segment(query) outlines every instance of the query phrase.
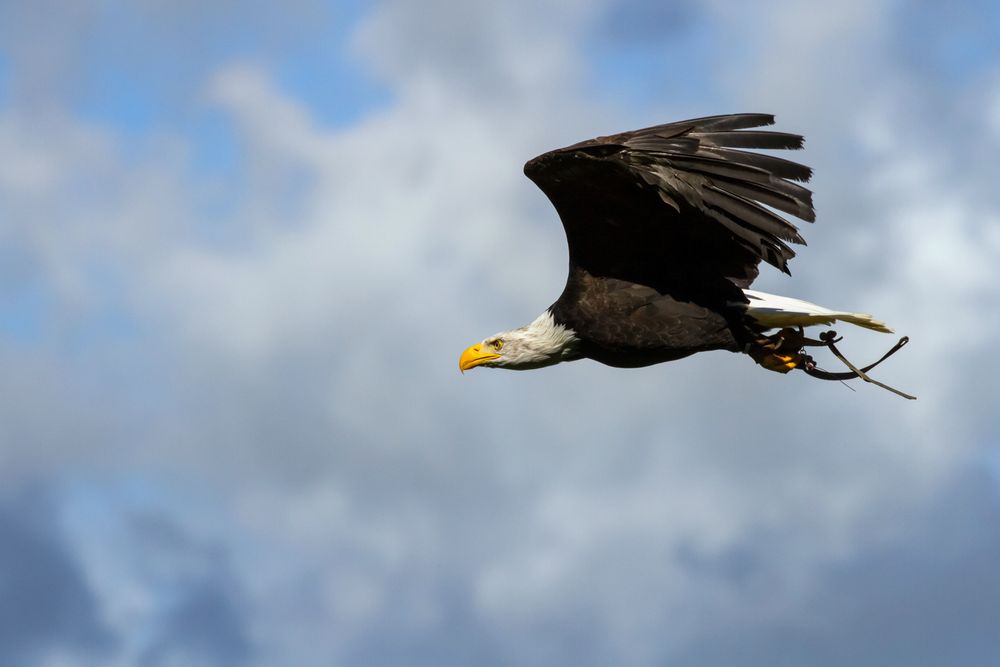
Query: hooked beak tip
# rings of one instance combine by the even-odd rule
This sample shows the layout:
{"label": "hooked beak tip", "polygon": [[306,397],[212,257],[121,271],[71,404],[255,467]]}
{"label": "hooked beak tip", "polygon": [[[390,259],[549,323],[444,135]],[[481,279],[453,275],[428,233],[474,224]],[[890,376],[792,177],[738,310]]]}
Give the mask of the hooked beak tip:
{"label": "hooked beak tip", "polygon": [[459,362],[459,368],[463,375],[465,371],[489,361],[497,358],[501,355],[490,352],[484,353],[481,348],[481,344],[476,344],[465,350],[460,357]]}

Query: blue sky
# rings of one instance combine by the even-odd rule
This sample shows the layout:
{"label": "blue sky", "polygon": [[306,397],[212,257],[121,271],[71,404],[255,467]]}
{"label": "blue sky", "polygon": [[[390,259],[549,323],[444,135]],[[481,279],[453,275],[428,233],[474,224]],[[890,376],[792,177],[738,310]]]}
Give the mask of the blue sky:
{"label": "blue sky", "polygon": [[[851,2],[507,2],[212,3],[85,3],[0,3],[0,591],[0,663],[7,665],[988,665],[998,652],[1000,479],[993,334],[1000,326],[1000,295],[992,270],[1000,261],[1000,48],[989,29],[1000,21],[995,3]],[[533,320],[563,287],[566,252],[556,214],[521,172],[523,161],[544,150],[600,134],[687,117],[738,111],[775,112],[780,129],[804,133],[819,215],[787,276],[764,271],[759,288],[878,315],[913,341],[881,370],[881,378],[921,396],[914,404],[876,390],[762,372],[748,360],[721,352],[629,372],[580,361],[530,373],[456,372],[459,351],[486,335]],[[892,341],[858,329],[843,344],[858,360],[878,356]]]}

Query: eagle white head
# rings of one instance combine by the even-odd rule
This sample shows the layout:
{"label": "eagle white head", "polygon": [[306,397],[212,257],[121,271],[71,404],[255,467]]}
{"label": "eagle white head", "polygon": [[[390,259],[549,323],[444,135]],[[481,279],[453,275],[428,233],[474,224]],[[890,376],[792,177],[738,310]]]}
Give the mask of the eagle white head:
{"label": "eagle white head", "polygon": [[577,350],[579,341],[573,330],[555,322],[551,312],[547,310],[530,324],[510,331],[498,333],[465,350],[459,359],[459,367],[462,372],[478,366],[524,370],[534,369],[580,358]]}

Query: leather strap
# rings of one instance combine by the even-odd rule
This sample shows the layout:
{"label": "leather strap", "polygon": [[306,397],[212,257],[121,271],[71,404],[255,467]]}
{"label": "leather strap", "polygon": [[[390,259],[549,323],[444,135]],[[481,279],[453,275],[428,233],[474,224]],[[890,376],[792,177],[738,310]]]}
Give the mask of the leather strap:
{"label": "leather strap", "polygon": [[801,367],[809,376],[824,380],[839,381],[857,378],[876,385],[909,400],[915,400],[916,397],[908,394],[871,378],[866,374],[895,353],[909,342],[909,338],[904,336],[889,350],[879,359],[873,363],[861,368],[856,367],[837,349],[835,342],[839,342],[836,332],[831,330],[820,335],[820,340],[804,338],[803,345],[812,346],[827,347],[843,363],[849,368],[851,372],[843,372],[837,373],[821,370],[813,364],[807,364]]}

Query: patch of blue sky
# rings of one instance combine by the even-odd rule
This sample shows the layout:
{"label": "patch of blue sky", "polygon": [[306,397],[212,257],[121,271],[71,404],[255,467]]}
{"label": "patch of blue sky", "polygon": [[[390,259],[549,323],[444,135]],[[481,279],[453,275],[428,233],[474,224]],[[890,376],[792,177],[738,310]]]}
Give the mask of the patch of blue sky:
{"label": "patch of blue sky", "polygon": [[146,336],[142,322],[121,303],[110,301],[91,311],[71,326],[71,334],[66,343],[68,353],[83,360],[90,358],[95,347],[110,349],[132,341],[143,341]]}
{"label": "patch of blue sky", "polygon": [[0,108],[3,108],[9,101],[10,73],[10,66],[7,57],[0,51]]}
{"label": "patch of blue sky", "polygon": [[390,91],[352,49],[354,35],[358,27],[373,8],[373,3],[366,0],[345,0],[338,3],[314,39],[297,40],[293,48],[286,49],[274,64],[273,72],[281,89],[306,105],[315,119],[321,124],[333,128],[352,126],[373,111],[391,105],[393,97]]}
{"label": "patch of blue sky", "polygon": [[54,305],[51,296],[41,284],[32,283],[15,290],[4,290],[3,295],[4,304],[0,311],[0,340],[4,339],[17,341],[21,343],[41,342],[46,326],[46,322],[50,320]]}
{"label": "patch of blue sky", "polygon": [[241,158],[232,129],[220,117],[219,113],[205,105],[202,92],[211,72],[222,63],[214,59],[206,62],[167,63],[157,56],[146,56],[141,63],[130,57],[134,44],[106,44],[91,52],[81,91],[71,102],[72,114],[84,122],[107,127],[120,138],[119,146],[125,159],[141,161],[149,158],[150,139],[159,135],[180,135],[188,144],[193,166],[204,175],[217,173],[232,177]]}
{"label": "patch of blue sky", "polygon": [[[603,99],[616,99],[621,106],[649,110],[663,110],[655,115],[707,115],[725,107],[725,94],[712,74],[714,65],[720,57],[717,32],[713,31],[709,19],[693,4],[650,5],[646,3],[629,2],[614,7],[589,37],[591,45],[584,50],[588,58],[589,83],[595,95]],[[701,106],[669,110],[682,99],[690,106],[692,99]]]}
{"label": "patch of blue sky", "polygon": [[1000,5],[992,0],[966,0],[952,3],[922,2],[901,3],[892,19],[897,37],[893,45],[903,64],[931,79],[935,85],[953,89],[965,87],[985,73],[996,71],[1000,64],[1000,42],[997,38],[996,26],[1000,25]]}
{"label": "patch of blue sky", "polygon": [[[74,115],[85,122],[107,127],[121,139],[119,145],[125,160],[140,162],[155,159],[156,136],[176,136],[185,143],[189,162],[185,171],[192,189],[201,193],[192,200],[203,223],[197,232],[205,241],[238,242],[243,226],[233,223],[242,201],[246,157],[241,136],[229,113],[211,104],[206,93],[213,78],[222,68],[239,63],[261,68],[281,93],[304,105],[316,122],[329,128],[350,127],[370,113],[391,103],[389,90],[375,79],[351,49],[352,35],[370,7],[367,3],[349,2],[332,9],[317,9],[315,20],[295,22],[256,8],[242,21],[230,12],[211,14],[189,28],[176,26],[182,19],[173,16],[174,28],[152,26],[150,14],[112,2],[79,70],[81,80],[69,102]],[[176,38],[183,30],[191,31],[191,40],[182,44]]]}
{"label": "patch of blue sky", "polygon": [[[321,54],[319,48],[315,54],[305,50],[287,55],[267,69],[275,80],[275,84],[282,93],[303,104],[318,123],[328,128],[346,128],[360,122],[366,115],[389,105],[392,99],[387,89],[368,76],[361,65],[350,61],[342,55]],[[220,110],[203,105],[195,112],[178,119],[172,129],[180,132],[191,142],[192,158],[196,170],[227,176],[236,176],[243,162],[244,156],[237,131],[228,114]]]}
{"label": "patch of blue sky", "polygon": [[370,113],[391,104],[394,98],[388,89],[374,78],[366,66],[345,49],[332,51],[321,44],[314,44],[309,48],[298,49],[281,63],[276,72],[280,88],[307,105],[312,115],[322,124],[329,127],[349,127]]}
{"label": "patch of blue sky", "polygon": [[214,175],[231,178],[239,174],[241,166],[244,162],[244,153],[235,127],[228,115],[217,109],[204,109],[183,121],[177,129],[186,137],[190,144],[192,162],[199,176]]}
{"label": "patch of blue sky", "polygon": [[237,140],[224,117],[205,103],[204,90],[214,73],[233,62],[258,64],[275,77],[278,88],[307,105],[317,121],[330,126],[350,126],[375,108],[388,104],[391,96],[350,53],[351,36],[368,5],[352,2],[321,14],[297,36],[290,26],[275,28],[274,35],[268,33],[268,16],[261,14],[241,24],[235,17],[216,17],[195,28],[189,44],[177,44],[175,33],[146,25],[150,19],[121,5],[109,10],[101,33],[93,37],[94,47],[88,51],[82,93],[74,102],[74,112],[83,119],[109,126],[127,137],[136,137],[157,131],[178,132],[191,141],[195,168],[229,175],[241,162]]}
{"label": "patch of blue sky", "polygon": [[[56,488],[60,502],[61,512],[69,527],[78,529],[82,535],[99,531],[109,538],[122,527],[120,522],[135,514],[160,515],[172,515],[176,513],[190,517],[203,517],[206,527],[224,518],[217,515],[210,518],[209,513],[219,506],[217,498],[207,498],[204,492],[209,487],[161,474],[154,476],[135,471],[125,475],[109,475],[79,469],[63,473]],[[127,507],[128,515],[122,516],[121,509]]]}

